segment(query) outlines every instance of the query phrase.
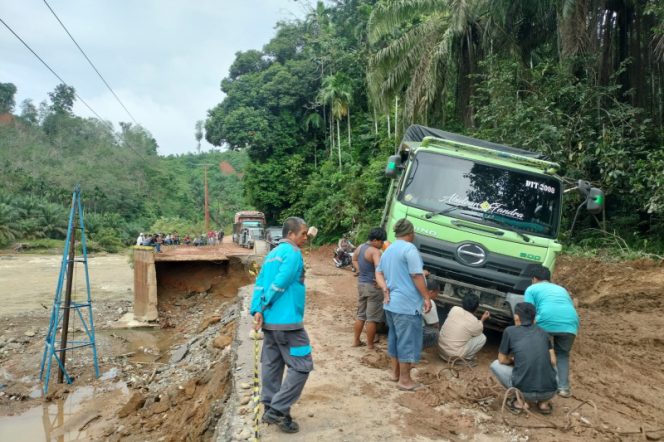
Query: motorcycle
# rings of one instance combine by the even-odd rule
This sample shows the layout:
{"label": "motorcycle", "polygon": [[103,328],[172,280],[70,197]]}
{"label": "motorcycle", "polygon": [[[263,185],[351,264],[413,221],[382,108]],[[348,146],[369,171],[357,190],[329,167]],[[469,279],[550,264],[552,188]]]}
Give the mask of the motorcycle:
{"label": "motorcycle", "polygon": [[335,251],[333,255],[333,261],[337,268],[343,268],[349,266],[352,272],[356,271],[352,261],[352,257],[355,247],[347,238],[343,238],[338,242],[338,246]]}

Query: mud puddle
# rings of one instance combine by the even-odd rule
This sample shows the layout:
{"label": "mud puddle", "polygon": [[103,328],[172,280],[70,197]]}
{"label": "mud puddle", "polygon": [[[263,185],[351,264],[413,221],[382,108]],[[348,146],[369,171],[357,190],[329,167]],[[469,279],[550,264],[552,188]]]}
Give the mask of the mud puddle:
{"label": "mud puddle", "polygon": [[136,363],[143,363],[168,362],[173,346],[180,343],[183,339],[180,333],[173,329],[168,329],[141,327],[142,328],[122,329],[106,329],[97,331],[97,337],[103,339],[107,339],[113,343],[114,353],[121,357],[125,357],[128,361]]}
{"label": "mud puddle", "polygon": [[[119,396],[126,396],[129,392],[124,382],[116,382],[103,387],[84,386],[76,389],[65,398],[60,398],[29,409],[20,415],[0,417],[0,440],[13,441],[57,440],[61,441],[88,440],[87,427],[100,417],[95,407],[90,407],[90,403],[100,402],[102,398],[110,393]],[[89,406],[89,413],[83,410]]]}

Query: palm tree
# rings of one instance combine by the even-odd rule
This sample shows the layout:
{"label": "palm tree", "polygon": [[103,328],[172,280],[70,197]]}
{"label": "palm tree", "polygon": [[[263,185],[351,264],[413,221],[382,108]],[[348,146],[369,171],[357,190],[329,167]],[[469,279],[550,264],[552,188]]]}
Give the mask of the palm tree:
{"label": "palm tree", "polygon": [[337,143],[339,166],[341,169],[341,152],[340,129],[340,121],[343,117],[347,117],[349,148],[351,144],[350,104],[352,97],[352,89],[349,78],[342,73],[338,72],[333,75],[329,75],[323,79],[322,87],[319,92],[318,101],[330,107],[330,114],[336,123],[337,135]]}
{"label": "palm tree", "polygon": [[478,63],[482,56],[481,38],[482,34],[481,19],[488,11],[489,0],[396,0],[377,4],[373,11],[369,23],[369,39],[372,44],[382,46],[371,56],[368,77],[369,88],[373,99],[386,111],[394,98],[404,95],[404,116],[407,123],[418,121],[426,122],[427,115],[434,111],[441,111],[447,92],[455,86],[457,110],[467,125],[471,124],[470,98],[473,92],[473,76],[477,71]]}
{"label": "palm tree", "polygon": [[0,244],[6,244],[18,238],[21,232],[20,226],[17,219],[16,214],[12,207],[6,204],[0,203]]}

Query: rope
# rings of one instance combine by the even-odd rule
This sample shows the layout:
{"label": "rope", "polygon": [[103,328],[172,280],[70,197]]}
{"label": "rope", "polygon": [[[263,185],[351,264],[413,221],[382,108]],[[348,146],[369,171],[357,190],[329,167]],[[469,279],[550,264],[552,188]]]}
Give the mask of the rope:
{"label": "rope", "polygon": [[[259,417],[260,409],[260,387],[259,366],[260,348],[259,341],[261,340],[260,331],[254,329],[251,331],[250,338],[254,340],[253,387],[252,394],[252,398],[254,418],[254,435],[253,442],[260,442],[260,421]],[[259,271],[258,264],[254,261],[251,265],[248,273],[255,279],[257,278]]]}
{"label": "rope", "polygon": [[252,397],[254,417],[254,442],[260,442],[260,431],[259,427],[260,423],[259,417],[260,407],[260,390],[259,367],[259,360],[260,348],[259,344],[260,336],[259,331],[253,330],[252,334],[252,338],[254,341],[254,365],[253,370],[254,374],[253,383],[253,397]]}

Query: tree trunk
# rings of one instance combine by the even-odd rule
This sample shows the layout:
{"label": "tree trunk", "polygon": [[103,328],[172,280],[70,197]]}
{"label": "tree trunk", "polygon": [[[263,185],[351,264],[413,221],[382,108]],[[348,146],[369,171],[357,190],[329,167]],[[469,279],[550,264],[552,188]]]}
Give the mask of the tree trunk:
{"label": "tree trunk", "polygon": [[389,110],[388,111],[386,115],[387,117],[387,133],[389,139],[391,136],[390,119],[391,118]]}
{"label": "tree trunk", "polygon": [[374,125],[375,135],[378,135],[378,124],[376,110],[375,106],[373,106],[373,113]]}
{"label": "tree trunk", "polygon": [[350,114],[350,110],[349,108],[347,115],[347,119],[348,135],[349,151],[350,153],[351,145],[351,127]]}
{"label": "tree trunk", "polygon": [[395,96],[395,106],[394,110],[395,118],[394,130],[395,146],[398,141],[397,142],[398,133],[398,96],[399,95]]}
{"label": "tree trunk", "polygon": [[341,170],[342,165],[341,154],[340,133],[340,126],[339,119],[336,120],[337,130],[337,145],[338,153],[339,167]]}
{"label": "tree trunk", "polygon": [[335,146],[334,137],[334,125],[333,120],[334,119],[330,118],[329,122],[330,146],[330,159],[331,157],[332,159]]}

